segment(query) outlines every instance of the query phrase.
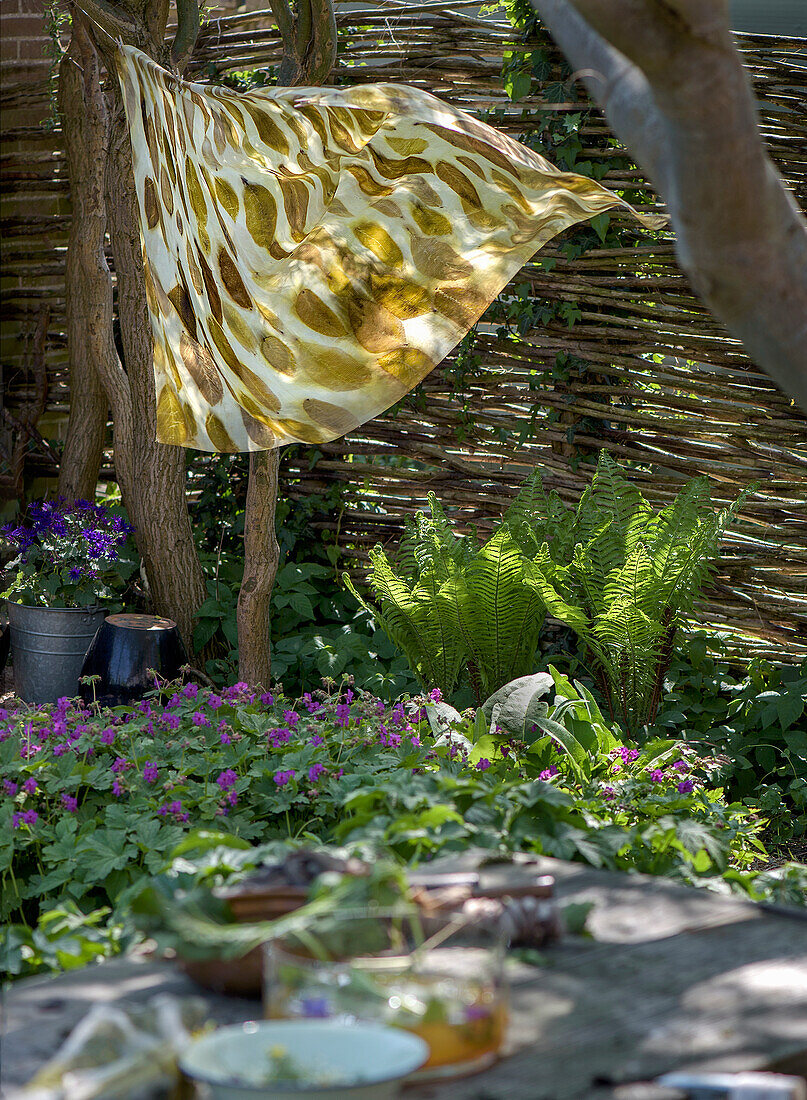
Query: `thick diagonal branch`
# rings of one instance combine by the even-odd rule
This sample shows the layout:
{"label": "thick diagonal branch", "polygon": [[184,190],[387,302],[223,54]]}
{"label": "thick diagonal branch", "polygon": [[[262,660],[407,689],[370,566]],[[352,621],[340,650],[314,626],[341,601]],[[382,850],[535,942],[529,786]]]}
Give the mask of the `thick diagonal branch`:
{"label": "thick diagonal branch", "polygon": [[744,345],[750,357],[771,375],[782,389],[807,410],[807,223],[766,152],[758,127],[755,99],[729,28],[726,4],[718,0],[530,0],[604,112],[613,130],[633,153],[668,206],[676,237],[676,250],[681,265],[708,307]]}

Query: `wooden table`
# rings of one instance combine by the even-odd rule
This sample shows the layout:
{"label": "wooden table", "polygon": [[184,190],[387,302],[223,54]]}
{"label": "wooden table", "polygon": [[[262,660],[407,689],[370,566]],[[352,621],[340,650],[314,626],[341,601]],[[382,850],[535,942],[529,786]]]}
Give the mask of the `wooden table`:
{"label": "wooden table", "polygon": [[[544,951],[545,965],[538,968],[516,964],[512,976],[512,1018],[506,1057],[487,1072],[455,1082],[407,1089],[406,1100],[552,1100],[669,1097],[670,1091],[640,1084],[672,1070],[701,1068],[733,1071],[768,1068],[807,1075],[807,920],[802,910],[767,910],[743,901],[670,884],[667,880],[601,872],[576,864],[544,859],[533,862],[532,871],[555,874],[560,902],[594,902],[588,923],[593,939],[571,938]],[[162,992],[186,994],[199,990],[170,964],[125,959],[46,979],[32,979],[15,984],[4,994],[3,1096],[11,1099],[93,1004],[137,1001]],[[254,1018],[260,1011],[256,1003],[206,994],[212,1017],[224,1023]],[[509,879],[527,869],[483,869],[483,881]],[[478,859],[472,853],[443,865],[446,870],[475,869]]]}

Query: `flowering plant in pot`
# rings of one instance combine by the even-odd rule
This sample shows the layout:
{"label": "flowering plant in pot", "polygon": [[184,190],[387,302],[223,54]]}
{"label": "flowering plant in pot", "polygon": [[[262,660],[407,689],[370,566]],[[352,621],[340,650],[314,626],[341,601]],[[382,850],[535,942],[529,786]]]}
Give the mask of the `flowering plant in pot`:
{"label": "flowering plant in pot", "polygon": [[81,500],[70,502],[62,500],[31,503],[25,522],[2,527],[0,536],[17,554],[5,569],[10,582],[2,595],[7,600],[17,692],[26,702],[41,703],[76,694],[83,657],[106,612],[120,609],[122,592],[137,569],[137,559],[127,542],[132,527],[109,506]]}

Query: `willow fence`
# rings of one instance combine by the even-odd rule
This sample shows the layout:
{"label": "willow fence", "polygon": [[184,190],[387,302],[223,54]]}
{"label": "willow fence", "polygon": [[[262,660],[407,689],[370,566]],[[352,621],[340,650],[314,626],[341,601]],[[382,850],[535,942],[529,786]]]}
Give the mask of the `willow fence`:
{"label": "willow fence", "polygon": [[[290,450],[281,465],[288,493],[297,498],[341,488],[341,506],[320,523],[359,570],[373,544],[395,545],[405,517],[422,508],[431,490],[464,522],[484,527],[501,514],[525,473],[539,466],[548,486],[573,503],[589,481],[599,448],[632,465],[634,478],[653,505],[665,505],[689,476],[708,475],[715,502],[728,502],[752,481],[759,486],[726,540],[714,581],[700,610],[701,620],[726,633],[730,645],[743,652],[794,660],[807,656],[807,419],[745,355],[741,347],[704,309],[677,265],[670,235],[650,234],[624,223],[607,247],[574,248],[580,228],[549,244],[514,279],[503,300],[529,299],[541,320],[515,335],[503,321],[480,324],[472,341],[440,365],[406,401],[337,442]],[[559,57],[545,34],[525,42],[517,31],[469,13],[470,4],[388,2],[338,8],[340,49],[336,80],[355,82],[390,80],[426,88],[522,140],[538,139],[571,115],[583,158],[604,183],[646,207],[659,205],[642,173],[632,165],[576,82],[563,81]],[[64,363],[63,253],[68,217],[32,218],[5,229],[8,258],[20,280],[3,304],[31,335],[48,305],[47,405],[52,412],[66,409],[69,398]],[[770,152],[803,208],[807,208],[807,41],[743,36],[738,41],[759,98],[761,130]],[[223,15],[205,25],[190,71],[195,78],[238,79],[239,73],[278,64],[279,38],[268,11]],[[3,162],[13,186],[67,187],[57,133],[23,135],[39,144]],[[503,57],[542,48],[552,73],[528,97],[513,104],[502,89]],[[8,396],[12,409],[37,399],[31,372],[18,372]],[[47,470],[49,458],[33,448],[31,466]]]}

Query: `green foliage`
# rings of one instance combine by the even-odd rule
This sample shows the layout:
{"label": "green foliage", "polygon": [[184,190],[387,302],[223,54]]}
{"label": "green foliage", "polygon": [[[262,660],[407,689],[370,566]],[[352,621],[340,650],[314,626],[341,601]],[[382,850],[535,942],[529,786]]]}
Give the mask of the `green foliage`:
{"label": "green foliage", "polygon": [[726,787],[732,798],[760,808],[769,819],[771,835],[782,841],[807,835],[807,660],[799,666],[775,666],[765,660],[753,659],[744,675],[734,674],[725,655],[726,645],[720,638],[698,632],[690,637],[670,668],[664,701],[654,729],[668,735],[685,736],[701,753],[712,756],[714,777]]}
{"label": "green foliage", "polygon": [[3,571],[10,584],[0,596],[25,605],[61,608],[76,608],[92,606],[103,600],[110,611],[121,608],[121,600],[138,568],[139,560],[128,537],[132,530],[119,508],[82,500],[72,501],[35,501],[29,505],[24,523],[9,523],[0,530],[0,547],[4,543],[18,555]]}
{"label": "green foliage", "polygon": [[[729,508],[716,512],[712,509],[707,478],[691,480],[668,507],[654,513],[637,488],[625,479],[618,465],[603,451],[591,484],[582,496],[575,513],[563,512],[563,506],[556,497],[549,506],[561,513],[559,534],[536,549],[539,539],[530,534],[528,513],[513,531],[530,560],[524,571],[525,582],[538,593],[549,613],[573,629],[585,644],[596,679],[609,701],[612,714],[633,737],[655,716],[681,615],[690,612],[706,578],[720,538],[748,493],[743,493]],[[544,530],[547,505],[539,495],[535,511],[536,523]]]}
{"label": "green foliage", "polygon": [[[524,582],[524,556],[511,535],[507,517],[486,544],[480,547],[474,537],[456,536],[437,498],[429,493],[430,514],[420,513],[408,523],[400,550],[397,572],[380,545],[371,552],[370,587],[376,603],[361,602],[404,653],[424,688],[438,687],[445,696],[452,693],[465,666],[478,702],[515,677],[532,670],[544,615],[542,602]],[[523,506],[521,495],[510,509],[515,517]],[[344,583],[361,600],[347,574]]]}
{"label": "green foliage", "polygon": [[108,953],[131,938],[129,907],[146,879],[195,852],[209,870],[208,883],[224,874],[220,847],[227,846],[226,865],[236,871],[250,845],[294,842],[360,844],[409,864],[475,846],[494,852],[532,851],[606,867],[669,875],[682,881],[747,891],[756,889],[749,867],[762,850],[755,838],[760,825],[743,805],[727,803],[692,751],[671,740],[654,741],[640,750],[617,745],[587,694],[554,673],[555,694],[538,737],[509,739],[484,719],[447,712],[456,727],[448,737],[432,734],[423,698],[388,706],[369,694],[347,691],[299,699],[255,697],[244,684],[210,693],[189,685],[170,698],[155,696],[134,710],[103,711],[74,704],[3,712],[0,748],[0,908],[6,952],[19,972]]}
{"label": "green foliage", "polygon": [[[389,699],[416,686],[405,659],[355,600],[338,585],[336,569],[340,553],[328,530],[317,526],[339,516],[342,506],[342,489],[337,484],[322,495],[308,495],[296,501],[282,494],[277,502],[276,523],[281,558],[270,605],[273,677],[293,694],[319,687],[323,677],[338,678],[348,667],[361,684]],[[247,455],[196,455],[190,473],[191,511],[209,596],[197,611],[193,642],[195,652],[206,656],[205,672],[221,685],[232,679],[238,666],[236,608],[243,571],[243,526],[248,473]],[[309,461],[316,463],[316,454],[312,447]]]}

